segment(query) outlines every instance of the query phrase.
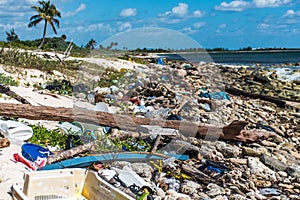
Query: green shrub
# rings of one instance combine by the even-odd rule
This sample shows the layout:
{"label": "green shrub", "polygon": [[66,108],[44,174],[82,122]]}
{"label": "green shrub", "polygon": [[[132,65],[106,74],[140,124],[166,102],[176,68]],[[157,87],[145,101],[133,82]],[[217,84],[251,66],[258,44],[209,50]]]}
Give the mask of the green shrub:
{"label": "green shrub", "polygon": [[10,76],[6,76],[2,73],[0,73],[0,84],[2,84],[12,86],[18,86],[19,84],[19,82],[15,80],[11,77]]}
{"label": "green shrub", "polygon": [[33,135],[29,140],[30,143],[32,143],[45,147],[51,146],[54,147],[59,147],[60,149],[64,149],[65,147],[68,135],[64,133],[62,133],[59,129],[49,130],[43,126],[39,124],[40,125],[30,125],[33,130]]}

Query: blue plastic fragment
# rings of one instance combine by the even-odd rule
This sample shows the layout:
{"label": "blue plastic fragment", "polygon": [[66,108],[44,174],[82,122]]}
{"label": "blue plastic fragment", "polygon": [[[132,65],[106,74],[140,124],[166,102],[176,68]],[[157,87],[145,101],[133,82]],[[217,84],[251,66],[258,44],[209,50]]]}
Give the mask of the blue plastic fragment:
{"label": "blue plastic fragment", "polygon": [[157,64],[164,65],[164,63],[163,58],[158,58],[157,60]]}
{"label": "blue plastic fragment", "polygon": [[52,152],[45,148],[35,144],[30,143],[26,143],[21,146],[22,152],[21,152],[23,157],[24,157],[28,160],[33,162],[37,160],[38,157],[43,158],[47,158],[48,156],[53,154]]}
{"label": "blue plastic fragment", "polygon": [[165,155],[138,153],[125,152],[121,152],[119,153],[115,153],[99,154],[92,156],[87,156],[75,158],[70,159],[55,163],[48,165],[45,166],[37,170],[51,170],[55,169],[74,168],[84,168],[90,166],[94,163],[97,162],[101,162],[106,163],[104,162],[121,161],[137,161],[142,162],[150,160],[162,160],[167,158],[169,157]]}

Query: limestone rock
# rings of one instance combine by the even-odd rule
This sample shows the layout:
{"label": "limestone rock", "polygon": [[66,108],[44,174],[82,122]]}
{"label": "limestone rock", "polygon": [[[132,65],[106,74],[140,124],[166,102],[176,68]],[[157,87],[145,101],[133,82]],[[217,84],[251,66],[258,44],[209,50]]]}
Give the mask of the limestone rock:
{"label": "limestone rock", "polygon": [[293,177],[300,178],[300,166],[298,165],[292,165],[288,167],[287,166],[286,170],[289,175]]}
{"label": "limestone rock", "polygon": [[223,153],[222,154],[226,157],[238,157],[240,154],[240,148],[236,146],[231,145],[221,141],[217,141],[215,145],[218,151]]}
{"label": "limestone rock", "polygon": [[246,197],[242,195],[238,194],[234,194],[230,196],[229,195],[229,200],[246,200]]}
{"label": "limestone rock", "polygon": [[212,183],[208,184],[207,187],[208,191],[206,193],[208,196],[213,197],[220,195],[224,195],[225,193],[225,192],[224,188],[223,188],[216,184]]}
{"label": "limestone rock", "polygon": [[251,174],[261,178],[265,180],[269,180],[274,181],[278,180],[276,178],[275,172],[267,167],[261,162],[260,162],[258,158],[250,157],[248,159],[248,165],[250,169]]}
{"label": "limestone rock", "polygon": [[243,154],[247,156],[259,157],[261,153],[257,149],[248,147],[244,147],[242,148],[243,150]]}
{"label": "limestone rock", "polygon": [[285,170],[287,166],[286,164],[280,161],[275,158],[268,156],[264,154],[263,153],[260,157],[260,161],[272,169],[274,169],[280,171],[285,171]]}
{"label": "limestone rock", "polygon": [[189,181],[189,180],[181,184],[180,192],[184,193],[185,194],[190,194],[197,193],[199,189],[203,188],[202,187],[201,185],[193,181]]}

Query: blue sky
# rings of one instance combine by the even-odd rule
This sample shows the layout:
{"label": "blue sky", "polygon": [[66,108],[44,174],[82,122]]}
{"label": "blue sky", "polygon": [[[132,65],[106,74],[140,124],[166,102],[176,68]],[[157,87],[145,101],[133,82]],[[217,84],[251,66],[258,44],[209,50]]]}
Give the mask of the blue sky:
{"label": "blue sky", "polygon": [[[51,0],[62,14],[61,23],[57,36],[67,35],[67,40],[72,40],[78,45],[84,45],[92,38],[96,40],[98,45],[111,37],[118,42],[120,47],[131,44],[123,44],[120,39],[123,32],[133,42],[138,40],[137,30],[144,30],[145,37],[140,39],[145,42],[146,47],[152,47],[149,42],[153,41],[153,47],[161,42],[161,47],[185,48],[184,43],[191,44],[195,42],[200,46],[207,48],[224,47],[222,48],[236,49],[249,46],[254,47],[300,47],[300,0],[191,0],[187,1],[169,0],[129,0],[125,1],[117,0]],[[41,38],[43,23],[36,27],[28,28],[29,18],[36,13],[29,6],[38,5],[37,0],[0,0],[0,40],[6,40],[6,32],[13,27],[21,40]],[[47,31],[47,37],[55,36],[50,28]],[[156,29],[161,30],[168,30],[159,35]],[[172,33],[178,37],[172,37],[167,33]],[[156,33],[157,37],[152,38]]]}

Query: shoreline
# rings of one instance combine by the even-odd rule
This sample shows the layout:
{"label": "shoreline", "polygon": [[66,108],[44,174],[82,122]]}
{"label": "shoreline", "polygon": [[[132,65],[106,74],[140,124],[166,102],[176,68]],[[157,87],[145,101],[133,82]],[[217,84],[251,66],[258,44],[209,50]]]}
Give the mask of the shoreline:
{"label": "shoreline", "polygon": [[[155,118],[156,111],[160,111],[168,107],[174,111],[180,108],[177,112],[184,120],[205,124],[218,125],[226,125],[237,120],[245,120],[248,124],[243,131],[251,131],[254,142],[237,142],[226,140],[209,141],[202,138],[181,136],[173,138],[163,135],[160,142],[164,143],[171,139],[175,146],[174,154],[184,154],[179,149],[188,143],[187,154],[191,159],[185,162],[186,165],[195,167],[199,170],[199,165],[202,158],[216,162],[228,167],[231,172],[226,172],[221,176],[228,181],[222,185],[214,177],[217,173],[206,169],[202,173],[211,178],[209,184],[186,179],[180,180],[180,189],[172,195],[183,195],[187,191],[187,199],[216,198],[226,197],[231,198],[240,196],[250,198],[263,197],[267,198],[261,189],[272,187],[280,190],[280,195],[289,198],[295,196],[299,191],[299,185],[294,184],[300,169],[292,167],[300,162],[300,156],[298,151],[300,143],[300,131],[296,120],[300,110],[299,104],[282,108],[271,102],[253,98],[248,98],[238,95],[227,94],[231,99],[212,99],[202,98],[199,94],[200,89],[204,87],[213,89],[217,86],[239,86],[241,90],[257,91],[261,94],[280,97],[279,89],[286,92],[283,94],[290,98],[300,98],[292,89],[297,90],[297,85],[292,83],[279,81],[277,76],[262,72],[255,74],[244,68],[233,68],[210,63],[203,64],[194,68],[186,63],[177,64],[172,68],[166,65],[159,65],[151,63],[146,65],[115,59],[104,59],[88,58],[84,59],[103,66],[111,66],[120,70],[125,68],[130,69],[126,73],[130,75],[128,79],[121,79],[112,83],[124,85],[117,90],[113,86],[108,90],[103,87],[92,88],[94,92],[108,94],[104,99],[110,111],[115,114],[125,113],[139,117],[145,117],[141,106],[124,98],[129,91],[131,95],[138,94]],[[48,95],[46,91],[40,94],[31,87],[25,89],[20,86],[10,88],[34,105],[43,105],[73,108],[74,99],[84,99],[85,105],[95,106],[87,101],[87,96],[82,92],[70,97],[58,94]],[[1,156],[5,159],[0,171],[4,181],[8,178],[9,182],[0,182],[0,193],[5,195],[0,197],[6,200],[10,199],[8,194],[12,183],[18,182],[22,185],[21,175],[24,171],[28,171],[24,165],[12,161],[12,154],[20,151],[19,147],[13,145],[2,150]],[[161,179],[155,179],[155,168],[143,162],[142,168],[138,168],[138,175],[151,181],[150,184],[161,184],[160,180],[168,180],[161,174]],[[21,83],[31,82],[38,83],[41,74],[26,68],[27,73],[13,75],[22,79]],[[271,133],[276,137],[260,138],[259,134],[268,133],[267,128],[275,131]],[[4,95],[0,98],[3,103],[14,100]],[[45,122],[49,127],[56,128],[58,123]],[[182,168],[175,161],[168,167]],[[60,73],[50,79],[60,78],[68,78]],[[171,199],[170,191],[163,191],[159,191]],[[115,133],[132,133],[128,131],[116,129]],[[275,161],[279,162],[286,167],[278,169]],[[142,172],[150,169],[154,171],[145,176]],[[110,100],[116,98],[121,104],[115,104]],[[261,160],[261,154],[272,161]],[[295,169],[297,173],[293,173],[285,168]],[[276,87],[276,91],[270,90],[267,86]],[[166,150],[161,146],[157,146],[160,151]],[[217,110],[211,110],[212,106],[217,106]],[[240,174],[247,174],[248,178],[244,178]],[[263,172],[256,168],[256,166],[263,168]],[[124,107],[120,110],[120,105],[129,105]],[[291,184],[284,183],[287,178]],[[234,185],[239,191],[231,189]],[[135,87],[135,83],[144,83],[139,85]],[[161,82],[161,85],[156,85],[155,82]],[[277,183],[273,184],[275,176]],[[183,97],[191,100],[185,101]],[[270,176],[265,176],[266,171]],[[259,126],[266,129],[258,129]]]}

